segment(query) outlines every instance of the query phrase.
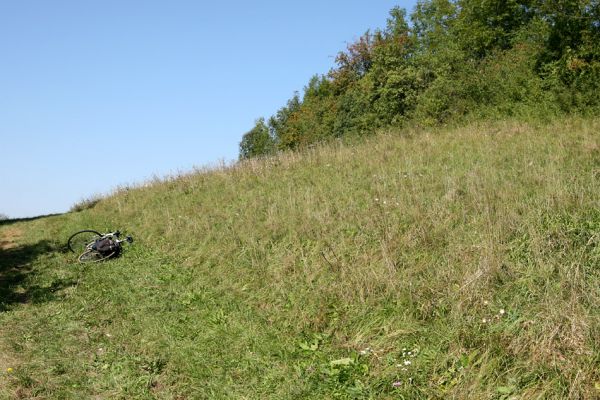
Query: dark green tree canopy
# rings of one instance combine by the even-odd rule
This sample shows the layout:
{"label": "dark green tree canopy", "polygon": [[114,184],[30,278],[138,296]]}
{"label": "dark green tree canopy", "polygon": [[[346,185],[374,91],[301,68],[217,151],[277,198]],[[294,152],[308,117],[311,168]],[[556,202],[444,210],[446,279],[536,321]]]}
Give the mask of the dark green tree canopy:
{"label": "dark green tree canopy", "polygon": [[385,28],[367,32],[337,55],[335,68],[325,75],[315,75],[307,84],[301,97],[297,92],[267,123],[261,118],[253,129],[245,134],[240,145],[240,157],[246,158],[305,146],[315,142],[346,135],[365,135],[383,127],[411,124],[438,124],[460,119],[577,112],[596,113],[600,107],[600,8],[600,0],[420,0],[409,17],[403,9],[396,7],[391,10]]}

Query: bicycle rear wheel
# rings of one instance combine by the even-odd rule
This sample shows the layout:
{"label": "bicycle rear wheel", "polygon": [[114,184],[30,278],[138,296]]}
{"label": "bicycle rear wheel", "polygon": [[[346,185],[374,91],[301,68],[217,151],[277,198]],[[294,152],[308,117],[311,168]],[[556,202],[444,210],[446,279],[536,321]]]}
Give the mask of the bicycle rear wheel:
{"label": "bicycle rear wheel", "polygon": [[77,232],[70,237],[67,244],[69,249],[73,252],[78,254],[83,253],[89,243],[93,242],[103,236],[98,232],[94,230],[83,230],[78,232]]}
{"label": "bicycle rear wheel", "polygon": [[92,249],[89,249],[85,251],[78,257],[78,261],[81,263],[85,263],[98,262],[109,258],[116,254],[114,252],[104,255],[97,251]]}

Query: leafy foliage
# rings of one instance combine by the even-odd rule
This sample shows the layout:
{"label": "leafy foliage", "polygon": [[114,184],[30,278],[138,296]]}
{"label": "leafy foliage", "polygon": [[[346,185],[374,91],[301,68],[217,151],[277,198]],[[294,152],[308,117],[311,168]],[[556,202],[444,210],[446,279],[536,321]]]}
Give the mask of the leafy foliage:
{"label": "leafy foliage", "polygon": [[297,94],[268,121],[269,141],[262,125],[259,130],[264,140],[242,140],[240,158],[272,153],[276,149],[291,149],[308,146],[316,142],[347,135],[365,135],[384,127],[410,125],[435,125],[465,118],[485,118],[517,115],[526,116],[542,116],[577,112],[596,113],[600,105],[597,93],[600,88],[600,2],[596,0],[492,0],[483,2],[476,0],[421,0],[408,19],[404,9],[392,8],[385,28],[366,32],[336,56],[337,66],[326,75],[313,77],[304,89],[303,97]]}
{"label": "leafy foliage", "polygon": [[255,127],[245,134],[240,145],[240,158],[248,158],[260,155],[270,154],[274,148],[274,141],[269,133],[269,129],[265,123],[264,119],[260,118],[255,122]]}

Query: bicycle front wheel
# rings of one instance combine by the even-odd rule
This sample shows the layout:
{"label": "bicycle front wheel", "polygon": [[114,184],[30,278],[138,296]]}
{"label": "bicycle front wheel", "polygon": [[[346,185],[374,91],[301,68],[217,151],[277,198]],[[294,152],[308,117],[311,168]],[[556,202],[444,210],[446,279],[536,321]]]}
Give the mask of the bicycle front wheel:
{"label": "bicycle front wheel", "polygon": [[104,255],[97,251],[92,249],[89,249],[85,251],[78,257],[78,261],[81,263],[85,263],[98,262],[107,259],[111,257],[115,254],[115,252]]}
{"label": "bicycle front wheel", "polygon": [[80,254],[86,250],[87,245],[93,242],[103,236],[98,232],[94,230],[83,230],[78,232],[77,232],[69,237],[67,245],[70,250],[75,253]]}

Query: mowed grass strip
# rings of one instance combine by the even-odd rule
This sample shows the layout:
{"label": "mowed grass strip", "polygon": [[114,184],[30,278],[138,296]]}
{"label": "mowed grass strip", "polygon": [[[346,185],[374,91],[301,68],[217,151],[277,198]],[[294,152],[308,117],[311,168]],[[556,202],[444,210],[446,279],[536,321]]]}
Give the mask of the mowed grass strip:
{"label": "mowed grass strip", "polygon": [[[17,228],[23,233],[17,247],[1,251],[0,274],[13,280],[3,280],[0,337],[13,371],[0,371],[0,398],[244,398],[248,399],[315,398],[597,398],[600,394],[600,134],[599,120],[573,118],[547,123],[496,122],[430,131],[387,132],[359,143],[334,143],[309,150],[161,180],[139,187],[123,188],[85,211],[0,225],[0,232]],[[83,228],[125,230],[137,240],[119,259],[95,265],[80,265],[62,248],[70,233]]]}

